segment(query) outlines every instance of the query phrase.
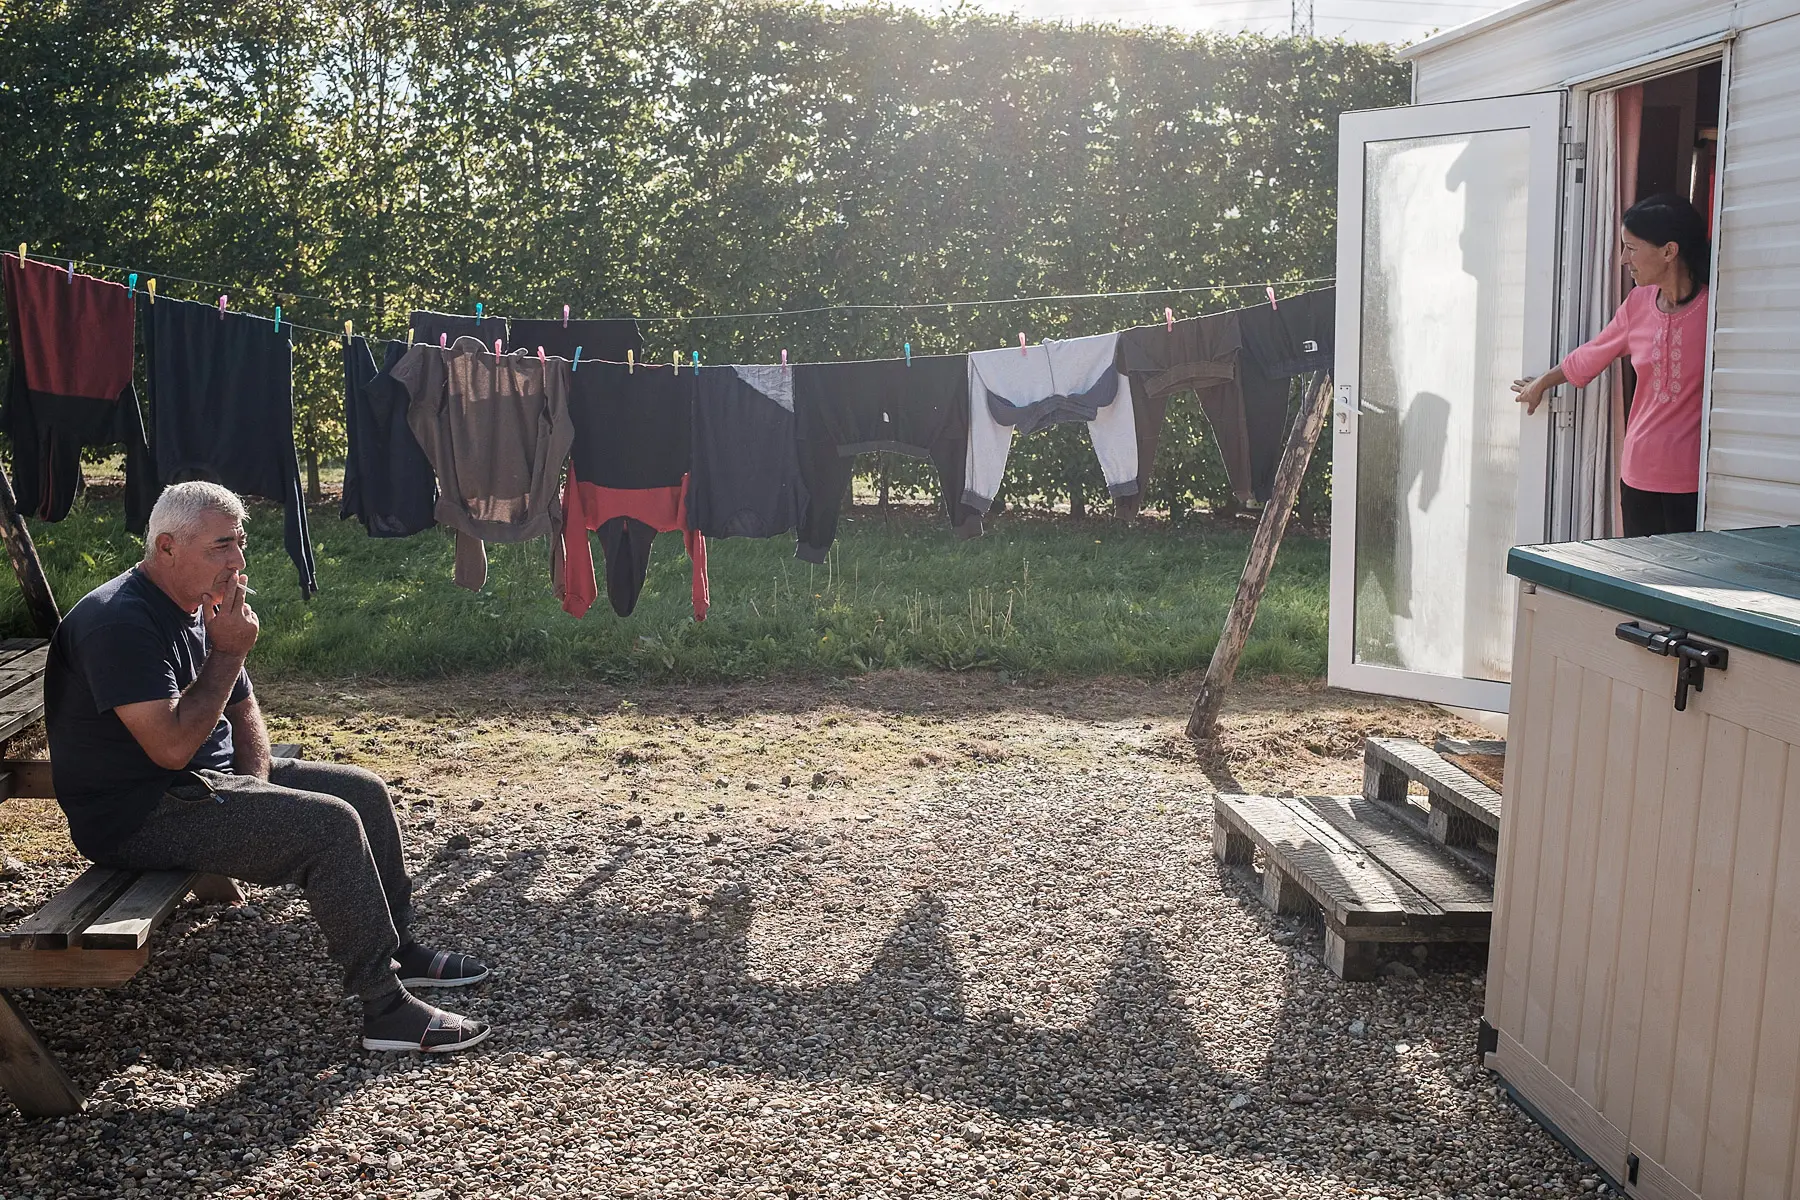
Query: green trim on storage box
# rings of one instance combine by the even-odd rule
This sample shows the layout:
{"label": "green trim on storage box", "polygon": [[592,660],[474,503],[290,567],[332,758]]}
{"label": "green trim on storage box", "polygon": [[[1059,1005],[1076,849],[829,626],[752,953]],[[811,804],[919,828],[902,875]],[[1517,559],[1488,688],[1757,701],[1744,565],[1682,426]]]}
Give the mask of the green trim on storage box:
{"label": "green trim on storage box", "polygon": [[1508,554],[1508,572],[1520,578],[1650,622],[1687,629],[1699,636],[1800,663],[1800,526],[1791,526],[1517,547]]}

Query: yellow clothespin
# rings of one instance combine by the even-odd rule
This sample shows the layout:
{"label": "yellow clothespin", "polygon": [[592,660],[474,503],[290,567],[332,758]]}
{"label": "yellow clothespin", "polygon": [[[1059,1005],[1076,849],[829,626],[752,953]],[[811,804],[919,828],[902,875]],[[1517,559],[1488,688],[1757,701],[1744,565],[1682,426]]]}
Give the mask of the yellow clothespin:
{"label": "yellow clothespin", "polygon": [[26,242],[20,242],[18,249],[18,256],[22,264],[26,261],[28,256],[28,247]]}
{"label": "yellow clothespin", "polygon": [[672,350],[671,355],[671,367],[677,375],[680,367],[679,350]]}
{"label": "yellow clothespin", "polygon": [[415,340],[415,331],[414,327],[409,327],[407,341],[409,347]]}
{"label": "yellow clothespin", "polygon": [[627,356],[628,374],[634,374],[635,364],[635,350],[627,349]]}
{"label": "yellow clothespin", "polygon": [[344,322],[344,335],[348,342],[352,337],[353,323],[350,319]]}
{"label": "yellow clothespin", "polygon": [[157,280],[151,277],[147,282],[146,288],[150,304],[154,304],[156,297],[156,292]]}

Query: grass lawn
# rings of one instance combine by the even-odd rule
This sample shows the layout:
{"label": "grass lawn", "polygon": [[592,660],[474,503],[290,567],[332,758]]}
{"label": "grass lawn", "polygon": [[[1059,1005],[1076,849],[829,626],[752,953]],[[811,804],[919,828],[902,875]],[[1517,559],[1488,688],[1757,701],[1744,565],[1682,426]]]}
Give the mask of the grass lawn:
{"label": "grass lawn", "polygon": [[[263,628],[253,661],[259,678],[425,678],[512,667],[568,678],[731,680],[787,673],[842,674],[897,667],[984,668],[1021,676],[1172,675],[1206,665],[1247,553],[1249,527],[1211,522],[1129,528],[1113,520],[1015,513],[993,520],[984,538],[960,543],[934,514],[902,505],[887,519],[863,507],[846,516],[828,565],[814,566],[794,559],[792,535],[766,541],[728,540],[708,543],[712,608],[705,623],[693,622],[689,601],[689,564],[677,534],[658,537],[642,597],[631,618],[616,617],[603,594],[583,620],[564,614],[551,592],[546,542],[490,546],[488,586],[475,594],[452,585],[452,538],[442,528],[405,540],[372,540],[327,503],[311,512],[320,592],[303,603],[281,541],[280,509],[256,501],[250,526],[250,571]],[[1324,540],[1292,534],[1284,545],[1241,667],[1243,675],[1322,676],[1325,666],[1328,558]],[[140,557],[140,543],[124,529],[121,506],[96,487],[61,524],[32,523],[32,534],[63,608]],[[0,619],[8,636],[31,633],[12,574],[0,571]]]}

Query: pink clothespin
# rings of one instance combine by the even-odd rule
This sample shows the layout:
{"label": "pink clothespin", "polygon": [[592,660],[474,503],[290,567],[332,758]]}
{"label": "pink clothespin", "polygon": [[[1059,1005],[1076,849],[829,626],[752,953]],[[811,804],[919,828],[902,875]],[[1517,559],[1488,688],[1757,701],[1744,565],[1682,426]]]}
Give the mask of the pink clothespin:
{"label": "pink clothespin", "polygon": [[228,296],[223,294],[219,297],[218,304],[218,308],[220,319],[222,320],[227,308]]}
{"label": "pink clothespin", "polygon": [[1171,307],[1165,307],[1165,322],[1168,332],[1173,333],[1173,328],[1174,320]]}
{"label": "pink clothespin", "polygon": [[502,356],[502,339],[496,339],[493,349],[494,355],[498,358]]}
{"label": "pink clothespin", "polygon": [[563,327],[567,328],[570,316],[570,306],[566,304],[563,307]]}
{"label": "pink clothespin", "polygon": [[788,352],[783,348],[780,353],[781,361],[781,366],[785,371],[788,367]]}
{"label": "pink clothespin", "polygon": [[1019,342],[1022,356],[1027,353],[1027,341],[1025,332],[1019,332]]}
{"label": "pink clothespin", "polygon": [[441,331],[440,336],[440,348],[447,348],[447,333]]}
{"label": "pink clothespin", "polygon": [[537,355],[539,359],[541,367],[547,367],[545,349],[540,345],[537,349]]}
{"label": "pink clothespin", "polygon": [[1272,310],[1278,309],[1277,299],[1275,289],[1271,286],[1266,286],[1265,291]]}

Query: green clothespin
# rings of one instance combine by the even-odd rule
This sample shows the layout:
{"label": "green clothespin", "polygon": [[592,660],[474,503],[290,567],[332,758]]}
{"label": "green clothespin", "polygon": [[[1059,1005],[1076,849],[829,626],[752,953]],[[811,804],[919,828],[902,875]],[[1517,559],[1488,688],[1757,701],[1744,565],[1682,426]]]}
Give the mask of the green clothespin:
{"label": "green clothespin", "polygon": [[274,330],[278,333],[280,328],[282,316],[282,308],[278,304],[274,309]]}

